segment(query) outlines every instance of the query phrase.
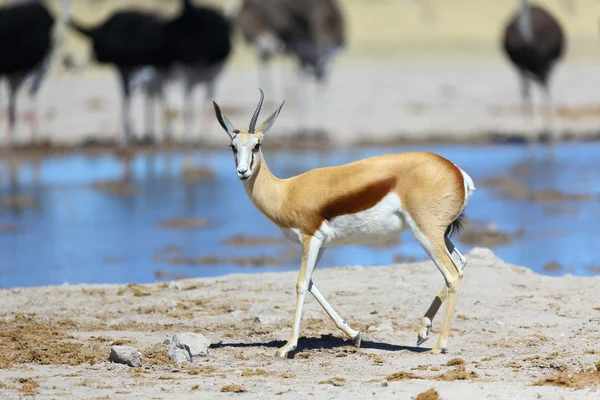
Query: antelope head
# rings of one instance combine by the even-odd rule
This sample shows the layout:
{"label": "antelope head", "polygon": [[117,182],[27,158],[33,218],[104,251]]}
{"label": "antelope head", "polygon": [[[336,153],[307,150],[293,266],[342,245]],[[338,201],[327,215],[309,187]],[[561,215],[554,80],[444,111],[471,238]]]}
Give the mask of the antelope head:
{"label": "antelope head", "polygon": [[218,104],[213,100],[216,116],[220,124],[230,137],[231,141],[230,147],[233,151],[237,176],[242,180],[248,180],[258,168],[261,160],[260,154],[262,142],[265,134],[273,125],[279,114],[285,102],[285,101],[276,109],[274,113],[270,116],[256,129],[256,125],[262,106],[264,98],[264,92],[259,88],[261,96],[257,107],[250,122],[248,130],[242,130],[236,129],[228,118],[224,114]]}

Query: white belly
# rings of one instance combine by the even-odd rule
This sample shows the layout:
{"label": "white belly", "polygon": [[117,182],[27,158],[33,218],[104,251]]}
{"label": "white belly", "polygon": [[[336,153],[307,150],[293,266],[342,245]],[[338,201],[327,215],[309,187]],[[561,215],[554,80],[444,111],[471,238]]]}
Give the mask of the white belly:
{"label": "white belly", "polygon": [[[325,221],[314,235],[323,240],[323,246],[327,247],[352,244],[370,243],[388,240],[396,236],[408,228],[402,212],[400,199],[396,193],[389,193],[372,208],[353,214],[349,214],[336,217],[329,221]],[[283,228],[282,232],[287,239],[297,243],[301,243],[301,233],[298,229]]]}
{"label": "white belly", "polygon": [[325,237],[324,246],[330,246],[369,243],[388,240],[398,235],[408,227],[402,213],[400,199],[398,195],[394,193],[388,193],[381,201],[371,208],[358,213],[339,216],[329,221],[325,221],[319,230],[322,232]]}

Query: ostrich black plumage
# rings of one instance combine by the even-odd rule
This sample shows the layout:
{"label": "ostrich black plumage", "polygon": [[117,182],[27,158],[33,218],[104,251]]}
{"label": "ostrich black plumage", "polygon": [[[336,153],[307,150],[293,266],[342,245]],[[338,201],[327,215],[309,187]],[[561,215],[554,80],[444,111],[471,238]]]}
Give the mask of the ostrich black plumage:
{"label": "ostrich black plumage", "polygon": [[213,119],[210,103],[215,96],[215,86],[216,80],[223,70],[225,64],[231,52],[232,45],[231,38],[231,26],[227,18],[219,11],[210,7],[193,5],[191,0],[182,0],[182,10],[177,17],[166,23],[165,28],[166,41],[170,58],[182,73],[184,81],[184,133],[188,136],[191,132],[191,128],[193,104],[193,91],[197,85],[206,83],[206,92],[201,121],[201,133],[209,132]]}
{"label": "ostrich black plumage", "polygon": [[[9,91],[9,101],[8,124],[4,146],[11,147],[14,143],[14,132],[16,124],[16,99],[18,91],[26,79],[30,79],[29,96],[33,103],[33,107],[28,112],[32,141],[36,141],[38,128],[37,101],[40,88],[51,61],[51,54],[58,38],[54,33],[55,18],[41,1],[31,1],[26,3],[11,4],[0,8],[0,63],[0,78],[7,78]],[[69,0],[62,0],[62,14],[68,14]]]}
{"label": "ostrich black plumage", "polygon": [[293,55],[298,64],[298,80],[297,93],[300,110],[300,123],[304,124],[307,119],[306,82],[309,77],[314,78],[320,89],[318,100],[320,104],[315,108],[319,113],[317,120],[321,123],[322,116],[326,114],[325,93],[330,63],[336,54],[345,47],[345,20],[340,7],[341,2],[334,0],[243,0],[235,13],[235,20],[246,41],[254,46],[260,58],[260,73],[261,87],[272,87],[267,69],[270,60],[280,54]]}
{"label": "ostrich black plumage", "polygon": [[[125,141],[130,142],[133,138],[133,133],[131,119],[131,96],[134,82],[143,81],[137,78],[144,72],[150,72],[145,80],[147,84],[148,98],[150,102],[154,96],[164,100],[162,81],[160,72],[168,69],[171,62],[165,41],[164,28],[165,21],[157,15],[145,12],[127,10],[115,13],[102,24],[94,27],[85,27],[70,19],[69,25],[92,41],[94,59],[98,62],[114,65],[118,71],[123,97],[121,119]],[[146,112],[152,104],[146,103]]]}
{"label": "ostrich black plumage", "polygon": [[552,110],[549,83],[552,70],[556,63],[563,56],[565,48],[565,37],[559,22],[548,11],[537,5],[530,5],[527,0],[520,0],[520,9],[511,19],[504,32],[503,46],[505,53],[518,70],[521,77],[521,93],[523,101],[523,113],[526,118],[531,118],[533,111],[530,92],[530,78],[538,83],[544,90],[545,104],[545,112],[547,116],[546,125],[549,132],[552,146],[555,139],[552,124]]}

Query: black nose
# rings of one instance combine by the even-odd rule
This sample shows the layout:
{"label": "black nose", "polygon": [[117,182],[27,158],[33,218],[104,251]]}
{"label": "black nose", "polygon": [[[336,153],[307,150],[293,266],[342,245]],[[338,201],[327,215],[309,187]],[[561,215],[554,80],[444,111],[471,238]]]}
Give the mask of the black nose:
{"label": "black nose", "polygon": [[238,169],[238,171],[237,169],[238,173],[242,175],[246,173],[247,171],[247,169],[242,170]]}

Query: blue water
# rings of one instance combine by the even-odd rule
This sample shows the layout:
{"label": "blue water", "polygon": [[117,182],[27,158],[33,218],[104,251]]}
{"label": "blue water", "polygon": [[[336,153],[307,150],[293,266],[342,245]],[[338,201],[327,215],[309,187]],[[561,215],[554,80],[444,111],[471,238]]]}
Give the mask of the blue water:
{"label": "blue water", "polygon": [[[31,286],[68,283],[140,283],[156,281],[155,270],[162,270],[168,274],[164,279],[175,276],[196,277],[242,272],[246,273],[298,269],[299,253],[293,255],[285,265],[257,267],[231,265],[173,265],[155,256],[166,246],[178,246],[185,257],[208,256],[223,257],[264,255],[281,258],[289,245],[252,246],[234,247],[225,245],[222,241],[236,234],[281,237],[280,231],[254,208],[236,175],[229,149],[195,156],[196,165],[205,163],[213,172],[213,179],[190,183],[181,180],[182,153],[137,154],[132,163],[132,182],[136,193],[131,196],[120,196],[91,187],[95,181],[117,179],[123,174],[123,166],[114,154],[87,155],[79,152],[41,159],[36,179],[33,167],[26,164],[19,170],[18,185],[8,183],[6,165],[0,165],[0,171],[5,179],[0,182],[0,226],[16,225],[17,232],[0,232],[0,287]],[[494,192],[479,186],[466,210],[472,220],[492,222],[502,231],[513,232],[520,228],[525,229],[525,236],[494,250],[497,255],[508,262],[529,267],[545,274],[543,267],[548,261],[555,261],[566,267],[554,274],[591,275],[599,271],[592,267],[600,265],[592,250],[600,246],[600,204],[596,201],[559,204],[572,210],[566,214],[547,213],[545,204],[499,198]],[[295,150],[274,152],[265,147],[265,157],[273,173],[283,178],[317,167],[340,164],[370,156],[392,152],[422,150],[435,152],[450,159],[471,175],[476,184],[487,177],[507,173],[526,158],[526,148],[516,145],[417,145],[394,148],[346,148],[316,152]],[[534,188],[556,188],[568,193],[599,194],[600,188],[600,143],[570,143],[561,144],[553,161],[544,160],[540,151],[527,182]],[[425,259],[425,254],[408,231],[401,235],[403,242],[396,248],[375,249],[365,246],[350,246],[327,249],[320,266],[368,265],[390,265],[397,254]],[[174,218],[203,218],[210,221],[210,226],[202,229],[165,229],[158,226],[159,221]],[[10,193],[35,199],[34,207],[9,208],[3,201]],[[454,241],[463,253],[473,247]]]}

